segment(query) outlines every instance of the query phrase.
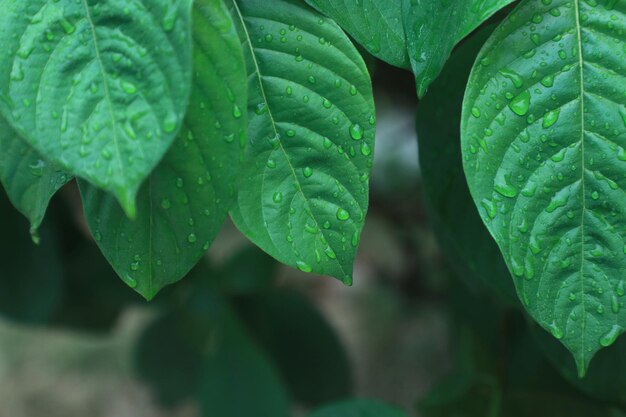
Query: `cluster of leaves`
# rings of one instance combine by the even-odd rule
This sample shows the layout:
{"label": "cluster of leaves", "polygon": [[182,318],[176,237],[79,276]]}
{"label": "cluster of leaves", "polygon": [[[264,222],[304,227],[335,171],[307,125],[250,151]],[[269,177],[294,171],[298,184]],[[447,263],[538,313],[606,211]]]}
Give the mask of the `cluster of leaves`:
{"label": "cluster of leaves", "polygon": [[[229,213],[237,227],[253,242],[277,260],[306,272],[333,276],[349,284],[352,280],[352,266],[368,206],[368,181],[373,159],[375,119],[371,82],[365,63],[343,29],[375,57],[414,73],[419,98],[423,97],[460,41],[513,0],[271,0],[215,0],[157,0],[92,2],[85,0],[1,0],[0,31],[4,53],[0,57],[0,180],[14,205],[30,219],[34,239],[51,196],[73,177],[78,179],[87,223],[102,253],[126,283],[147,298],[186,275],[206,252]],[[625,291],[626,217],[623,206],[626,151],[626,0],[521,0],[489,37],[473,66],[463,101],[460,145],[465,175],[475,205],[510,269],[517,294],[530,315],[573,353],[581,377],[597,350],[613,344],[626,327]],[[455,242],[471,260],[471,237]],[[511,286],[500,280],[496,285],[507,292]],[[434,151],[421,157],[440,158]]]}

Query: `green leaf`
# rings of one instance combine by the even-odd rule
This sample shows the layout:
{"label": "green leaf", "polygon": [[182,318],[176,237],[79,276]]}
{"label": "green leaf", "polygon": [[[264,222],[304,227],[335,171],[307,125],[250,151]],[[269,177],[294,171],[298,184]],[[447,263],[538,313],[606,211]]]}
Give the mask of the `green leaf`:
{"label": "green leaf", "polygon": [[138,374],[150,387],[154,394],[164,406],[175,406],[186,400],[190,400],[198,389],[202,376],[202,366],[205,360],[205,354],[203,350],[210,336],[214,330],[213,326],[196,323],[187,311],[173,311],[163,315],[155,320],[144,330],[137,344],[134,366]]}
{"label": "green leaf", "polygon": [[30,230],[34,240],[38,241],[37,231],[42,222],[50,200],[55,193],[65,184],[69,181],[70,177],[56,166],[46,161],[14,131],[6,121],[0,116],[0,175],[0,181],[13,205],[29,220],[31,225]]}
{"label": "green leaf", "polygon": [[1,0],[0,31],[1,47],[4,52],[0,57],[0,111],[24,138],[40,153],[69,172],[115,194],[127,212],[133,216],[135,195],[141,184],[169,148],[181,124],[188,100],[191,77],[190,20],[191,0],[144,0],[131,2],[115,0],[105,2],[42,0],[17,1]]}
{"label": "green leaf", "polygon": [[266,290],[272,288],[277,275],[278,263],[272,258],[264,252],[255,246],[250,245],[235,253],[220,270],[218,280],[221,291],[226,294],[237,296],[255,294]]}
{"label": "green leaf", "polygon": [[624,359],[626,355],[626,338],[619,338],[614,345],[597,353],[592,367],[590,367],[584,379],[578,378],[576,367],[565,347],[537,326],[533,325],[531,330],[538,343],[543,349],[544,353],[568,382],[584,393],[594,398],[608,403],[619,404],[626,408],[626,393],[623,388],[626,383],[626,363]]}
{"label": "green leaf", "polygon": [[464,166],[474,200],[485,223],[498,244],[513,275],[519,297],[534,319],[564,344],[574,355],[580,375],[584,375],[591,359],[598,350],[613,343],[626,325],[626,311],[623,307],[626,223],[625,199],[626,121],[626,49],[622,32],[626,24],[626,3],[612,1],[526,0],[521,3],[494,33],[480,54],[471,75],[465,99],[462,125]]}
{"label": "green leaf", "polygon": [[402,4],[397,0],[365,0],[361,1],[343,0],[305,0],[311,5],[333,19],[358,42],[373,55],[392,65],[403,68],[410,68],[410,63],[408,55],[402,15]]}
{"label": "green leaf", "polygon": [[432,84],[433,90],[419,103],[417,115],[417,130],[419,141],[420,164],[424,191],[426,195],[430,221],[458,275],[474,290],[493,288],[505,297],[507,301],[517,304],[516,293],[507,268],[497,246],[485,228],[480,217],[476,211],[463,173],[461,151],[459,144],[461,115],[464,89],[473,63],[482,45],[494,28],[490,26],[472,36],[456,50],[444,68],[440,77]]}
{"label": "green leaf", "polygon": [[270,362],[247,334],[238,317],[226,306],[218,306],[219,311],[212,317],[218,326],[211,341],[207,346],[208,356],[203,368],[202,379],[199,394],[203,417],[239,417],[244,416],[267,417],[287,417],[289,413],[289,398],[280,377]]}
{"label": "green leaf", "polygon": [[405,417],[409,416],[404,411],[377,401],[361,399],[359,400],[353,400],[335,404],[322,408],[309,414],[308,417]]}
{"label": "green leaf", "polygon": [[294,399],[305,405],[314,406],[345,398],[350,394],[352,386],[351,371],[347,355],[332,327],[310,301],[296,293],[275,291],[243,299],[238,305],[243,318],[255,338],[270,356],[280,371]]}
{"label": "green leaf", "polygon": [[152,298],[165,286],[181,279],[197,263],[219,231],[235,200],[234,183],[238,174],[243,145],[245,141],[246,113],[246,76],[242,49],[228,10],[221,1],[199,0],[194,3],[194,67],[204,69],[196,74],[189,110],[182,129],[173,146],[139,192],[137,218],[129,220],[109,195],[83,182],[80,183],[89,226],[99,246],[118,274],[134,289],[148,299]]}
{"label": "green leaf", "polygon": [[41,245],[35,245],[24,231],[27,222],[13,208],[2,192],[0,192],[0,229],[2,233],[0,240],[0,264],[2,268],[0,275],[0,314],[12,320],[25,323],[38,324],[47,323],[61,303],[63,279],[63,268],[60,261],[59,244],[54,228],[47,224],[43,226],[41,231],[43,237]]}
{"label": "green leaf", "polygon": [[402,0],[404,24],[407,41],[407,46],[412,68],[416,78],[418,97],[424,96],[430,84],[438,75],[447,60],[455,45],[500,9],[514,1],[509,0]]}
{"label": "green leaf", "polygon": [[368,182],[373,156],[375,122],[371,83],[363,60],[340,28],[333,22],[296,0],[277,0],[270,9],[265,0],[238,0],[232,3],[232,12],[240,24],[240,35],[246,49],[250,79],[249,98],[250,117],[249,144],[239,186],[238,207],[233,216],[236,225],[256,244],[278,260],[306,272],[313,272],[336,277],[349,284],[352,279],[353,262],[368,205]]}

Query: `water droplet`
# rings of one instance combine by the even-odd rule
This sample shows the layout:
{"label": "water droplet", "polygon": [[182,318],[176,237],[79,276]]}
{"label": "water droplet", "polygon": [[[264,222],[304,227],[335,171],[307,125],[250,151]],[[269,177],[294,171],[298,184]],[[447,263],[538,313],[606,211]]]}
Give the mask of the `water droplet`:
{"label": "water droplet", "polygon": [[303,169],[303,173],[304,177],[308,178],[312,176],[313,174],[313,170],[309,167],[308,166]]}
{"label": "water droplet", "polygon": [[600,338],[599,342],[603,347],[607,347],[612,345],[617,339],[621,331],[621,327],[617,325],[613,325],[609,331],[604,335]]}
{"label": "water droplet", "polygon": [[562,339],[564,335],[564,333],[562,329],[555,323],[550,324],[548,327],[553,336],[558,340]]}
{"label": "water droplet", "polygon": [[120,85],[124,92],[125,92],[128,94],[135,94],[137,91],[137,87],[131,82],[125,81],[121,81]]}
{"label": "water droplet", "polygon": [[234,104],[232,114],[235,119],[240,119],[242,116],[242,112],[238,105],[236,104]]}
{"label": "water droplet", "polygon": [[167,133],[172,133],[177,130],[178,124],[178,116],[172,111],[170,111],[166,116],[163,122],[163,130]]}
{"label": "water droplet", "polygon": [[557,110],[552,110],[546,113],[544,117],[543,124],[542,123],[543,128],[548,128],[555,124],[558,121],[560,113],[560,109],[555,109]]}
{"label": "water droplet", "polygon": [[170,208],[171,208],[171,203],[169,199],[166,198],[161,201],[161,207],[166,210]]}
{"label": "water droplet", "polygon": [[282,192],[276,191],[273,196],[273,201],[278,204],[279,203],[283,201],[284,196]]}
{"label": "water droplet", "polygon": [[313,269],[312,268],[310,265],[303,261],[297,261],[296,264],[297,268],[301,271],[308,273],[312,272]]}
{"label": "water droplet", "polygon": [[349,131],[350,135],[353,140],[359,140],[363,139],[364,129],[357,123],[350,125]]}
{"label": "water droplet", "polygon": [[523,85],[523,78],[518,74],[515,71],[506,69],[503,69],[499,71],[502,75],[511,80],[516,88],[521,88]]}
{"label": "water droplet", "polygon": [[516,114],[520,116],[523,116],[527,114],[529,110],[531,96],[529,91],[526,90],[511,100],[509,104],[509,108]]}
{"label": "water droplet", "polygon": [[350,217],[350,213],[344,209],[342,208],[338,208],[336,215],[337,219],[341,221],[347,221]]}
{"label": "water droplet", "polygon": [[506,176],[499,176],[496,180],[494,187],[495,191],[504,196],[508,198],[513,198],[517,196],[518,192],[517,188],[512,185],[508,183]]}
{"label": "water droplet", "polygon": [[197,242],[197,236],[195,234],[191,233],[192,234],[189,234],[187,239],[189,243],[193,244]]}

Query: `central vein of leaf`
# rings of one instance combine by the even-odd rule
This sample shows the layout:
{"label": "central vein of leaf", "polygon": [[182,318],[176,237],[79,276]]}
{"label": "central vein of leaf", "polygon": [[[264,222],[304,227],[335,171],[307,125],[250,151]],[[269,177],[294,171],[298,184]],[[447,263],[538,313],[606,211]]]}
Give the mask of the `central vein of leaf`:
{"label": "central vein of leaf", "polygon": [[581,299],[582,317],[581,328],[584,330],[581,332],[580,355],[584,365],[585,352],[584,349],[584,332],[586,321],[585,296],[584,271],[585,249],[584,241],[585,237],[585,216],[586,206],[585,183],[585,150],[584,146],[585,124],[584,83],[583,64],[582,35],[580,19],[579,0],[574,0],[575,10],[575,19],[577,34],[577,40],[579,63],[579,71],[580,77],[579,81],[580,87],[580,112],[581,128],[580,132],[581,156],[581,180],[582,196],[581,223],[581,260],[580,269],[581,291]]}
{"label": "central vein of leaf", "polygon": [[[265,104],[266,102],[267,113],[271,122],[272,128],[275,135],[279,135],[270,104],[267,98],[261,76],[260,68],[252,45],[252,41],[242,13],[239,8],[237,2],[233,0],[233,4],[244,31],[247,42],[251,55],[258,81],[261,95]],[[319,230],[323,230],[316,218],[304,193],[294,168],[281,140],[278,141],[278,142],[287,162],[297,188],[297,192],[301,194],[309,212],[316,226]],[[345,276],[345,271],[342,265],[337,261],[338,265]]]}
{"label": "central vein of leaf", "polygon": [[109,89],[108,78],[101,56],[97,37],[95,24],[92,17],[87,0],[82,0],[86,15],[86,19],[90,26],[92,35],[96,60],[98,64],[103,81],[103,89],[108,110],[112,125],[112,137],[121,177],[125,179],[124,168],[122,162],[121,153],[119,147],[119,140],[117,136],[116,121],[114,114],[110,91]]}

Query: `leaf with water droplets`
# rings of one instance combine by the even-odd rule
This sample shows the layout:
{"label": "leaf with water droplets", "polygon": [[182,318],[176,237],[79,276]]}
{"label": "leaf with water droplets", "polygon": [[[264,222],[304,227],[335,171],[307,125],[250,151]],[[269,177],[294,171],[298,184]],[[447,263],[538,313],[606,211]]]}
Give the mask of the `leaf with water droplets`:
{"label": "leaf with water droplets", "polygon": [[[371,83],[363,60],[347,37],[335,23],[300,2],[292,0],[277,0],[275,7],[269,8],[264,0],[238,0],[231,3],[247,57],[250,80],[249,112],[250,116],[249,140],[239,188],[238,207],[232,214],[235,223],[252,241],[275,258],[302,271],[330,275],[350,284],[352,277],[353,261],[359,243],[351,238],[362,229],[368,202],[368,175],[372,167],[375,123]],[[333,106],[324,105],[327,99]],[[263,113],[254,111],[263,107]]]}
{"label": "leaf with water droplets", "polygon": [[0,59],[0,112],[35,150],[70,173],[114,194],[130,216],[134,213],[137,190],[171,145],[181,124],[189,97],[191,74],[190,0],[144,0],[131,2],[119,0],[103,2],[43,0],[16,1],[0,0],[0,35],[2,52]]}
{"label": "leaf with water droplets", "polygon": [[9,124],[0,115],[0,181],[13,205],[24,215],[28,218],[31,224],[31,234],[34,240],[38,240],[37,231],[43,219],[51,198],[61,187],[69,181],[70,176],[54,165],[45,160],[13,130]]}
{"label": "leaf with water droplets", "polygon": [[534,319],[573,353],[580,375],[584,375],[591,359],[598,350],[613,343],[626,326],[623,272],[626,267],[625,247],[626,237],[626,166],[623,161],[626,144],[626,128],[621,113],[626,103],[626,40],[623,36],[626,20],[626,2],[569,0],[525,0],[503,22],[484,47],[474,67],[466,93],[462,126],[462,148],[465,170],[473,197],[485,223],[498,244],[513,275],[519,297]]}
{"label": "leaf with water droplets", "polygon": [[333,19],[357,41],[367,49],[371,54],[392,65],[403,68],[411,68],[408,56],[403,24],[401,3],[397,0],[363,0],[357,1],[305,0],[312,6]]}
{"label": "leaf with water droplets", "polygon": [[241,45],[228,9],[221,1],[207,0],[195,0],[193,25],[194,47],[193,61],[196,68],[202,68],[194,80],[190,106],[183,126],[174,144],[139,192],[137,218],[133,221],[127,218],[111,196],[81,181],[81,186],[88,222],[97,243],[118,274],[132,287],[149,300],[162,288],[182,278],[197,263],[219,231],[235,200],[234,183],[237,177],[245,143],[247,89],[245,65]]}
{"label": "leaf with water droplets", "polygon": [[402,0],[402,12],[407,42],[408,52],[412,68],[416,78],[418,96],[423,97],[432,81],[437,77],[451,53],[455,45],[486,20],[499,10],[515,0]]}

